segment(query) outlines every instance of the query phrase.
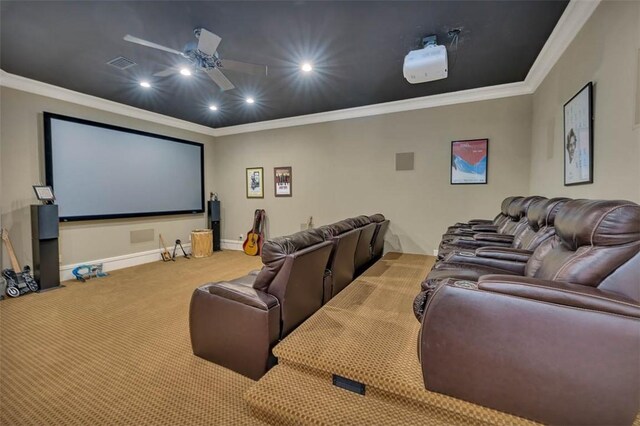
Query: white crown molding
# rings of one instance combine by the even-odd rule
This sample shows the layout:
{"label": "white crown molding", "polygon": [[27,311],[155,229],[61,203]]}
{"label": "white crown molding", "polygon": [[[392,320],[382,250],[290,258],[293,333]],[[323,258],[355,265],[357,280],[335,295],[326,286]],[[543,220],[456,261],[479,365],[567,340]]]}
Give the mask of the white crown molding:
{"label": "white crown molding", "polygon": [[598,6],[601,0],[571,0],[556,25],[528,73],[525,82],[532,93],[534,93],[567,48]]}
{"label": "white crown molding", "polygon": [[512,83],[433,95],[422,97],[339,110],[280,119],[233,126],[216,129],[216,136],[221,136],[272,129],[297,126],[378,115],[450,105],[529,94],[530,92],[524,82]]}
{"label": "white crown molding", "polygon": [[117,114],[172,127],[210,136],[214,136],[215,130],[212,128],[193,123],[112,101],[93,96],[12,74],[0,69],[0,86],[27,92],[68,102]]}
{"label": "white crown molding", "polygon": [[320,113],[232,126],[216,129],[99,98],[15,75],[0,70],[0,85],[94,108],[215,137],[274,129],[371,116],[464,103],[531,94],[535,91],[600,3],[600,0],[571,0],[523,82],[519,82],[454,92]]}

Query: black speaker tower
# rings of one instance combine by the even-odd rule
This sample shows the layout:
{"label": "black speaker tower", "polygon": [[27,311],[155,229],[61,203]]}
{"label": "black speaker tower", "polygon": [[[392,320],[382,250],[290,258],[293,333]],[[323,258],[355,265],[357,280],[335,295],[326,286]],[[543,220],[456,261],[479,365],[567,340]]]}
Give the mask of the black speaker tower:
{"label": "black speaker tower", "polygon": [[54,204],[47,204],[43,205],[31,205],[32,244],[33,258],[33,273],[41,291],[60,288],[59,249],[58,245],[59,227],[58,206]]}
{"label": "black speaker tower", "polygon": [[221,251],[220,236],[220,200],[209,200],[208,203],[208,224],[209,228],[213,230],[213,251]]}

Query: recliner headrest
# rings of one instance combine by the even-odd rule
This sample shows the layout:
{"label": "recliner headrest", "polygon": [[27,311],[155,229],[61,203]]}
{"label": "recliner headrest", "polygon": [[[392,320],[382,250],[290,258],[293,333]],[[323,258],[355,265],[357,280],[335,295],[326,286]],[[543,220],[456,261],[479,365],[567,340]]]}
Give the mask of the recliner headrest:
{"label": "recliner headrest", "polygon": [[501,205],[501,212],[506,216],[510,215],[509,214],[508,209],[512,202],[522,199],[524,197],[518,196],[511,196],[504,199]]}
{"label": "recliner headrest", "polygon": [[278,237],[268,240],[263,244],[261,257],[264,264],[267,264],[279,258],[322,242],[325,240],[324,235],[318,228],[301,231],[287,236]]}
{"label": "recliner headrest", "polygon": [[362,215],[361,215],[356,217],[346,219],[344,220],[348,222],[355,228],[359,228],[367,225],[371,223],[371,221],[368,216]]}
{"label": "recliner headrest", "polygon": [[508,214],[512,220],[517,221],[526,215],[529,208],[531,204],[535,201],[542,199],[546,199],[545,197],[537,196],[530,196],[515,200],[510,204],[508,210]]}
{"label": "recliner headrest", "polygon": [[567,201],[557,214],[555,220],[555,225],[556,232],[565,246],[574,251],[584,245],[603,246],[613,246],[636,242],[640,241],[640,206],[632,202],[623,200],[589,200],[582,199]]}
{"label": "recliner headrest", "polygon": [[271,283],[282,267],[284,263],[286,256],[314,245],[321,243],[325,240],[324,235],[319,229],[315,228],[309,230],[301,231],[288,236],[278,237],[268,240],[263,244],[261,257],[264,265],[254,282],[253,288],[266,291]]}
{"label": "recliner headrest", "polygon": [[548,200],[544,199],[539,199],[532,202],[529,207],[526,214],[529,227],[536,231],[540,228],[540,222],[542,222],[546,215],[546,208]]}
{"label": "recliner headrest", "polygon": [[558,211],[569,201],[572,199],[564,197],[557,197],[548,200],[546,204],[545,214],[541,221],[538,224],[540,228],[547,226],[547,227],[554,226],[555,219]]}
{"label": "recliner headrest", "polygon": [[535,200],[530,206],[527,212],[528,225],[534,230],[537,231],[541,228],[547,226],[552,226],[557,212],[561,206],[570,199],[563,197],[558,197],[551,199],[544,199]]}
{"label": "recliner headrest", "polygon": [[379,223],[383,222],[386,220],[384,215],[379,213],[377,214],[376,214],[369,216],[370,222]]}
{"label": "recliner headrest", "polygon": [[326,241],[335,236],[337,236],[355,229],[352,223],[347,220],[343,220],[330,225],[325,225],[317,228],[323,235]]}

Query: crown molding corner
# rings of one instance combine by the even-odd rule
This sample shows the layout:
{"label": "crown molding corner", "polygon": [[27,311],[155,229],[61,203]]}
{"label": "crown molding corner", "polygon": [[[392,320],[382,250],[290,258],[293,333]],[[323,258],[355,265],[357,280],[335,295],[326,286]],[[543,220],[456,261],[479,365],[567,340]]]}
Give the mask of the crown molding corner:
{"label": "crown molding corner", "polygon": [[602,0],[571,0],[542,49],[528,73],[524,81],[530,89],[533,94],[571,43],[599,5]]}
{"label": "crown molding corner", "polygon": [[212,128],[171,117],[112,101],[78,92],[35,80],[12,74],[0,69],[0,86],[31,93],[47,97],[109,112],[163,125],[210,136],[215,136],[215,130]]}

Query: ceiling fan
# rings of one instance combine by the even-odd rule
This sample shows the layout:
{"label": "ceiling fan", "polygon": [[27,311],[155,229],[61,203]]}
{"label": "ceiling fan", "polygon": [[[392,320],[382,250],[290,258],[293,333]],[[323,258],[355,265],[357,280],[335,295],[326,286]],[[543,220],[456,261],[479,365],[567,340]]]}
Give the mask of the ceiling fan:
{"label": "ceiling fan", "polygon": [[[124,36],[124,40],[129,42],[179,55],[188,60],[193,67],[194,71],[202,70],[224,91],[236,88],[231,81],[223,74],[222,70],[226,69],[245,73],[253,75],[267,75],[267,66],[247,63],[228,59],[220,59],[216,51],[221,41],[220,37],[203,28],[196,28],[193,33],[198,40],[197,44],[193,42],[188,43],[182,51],[180,51],[129,35]],[[181,72],[180,68],[170,67],[153,75],[155,76],[164,77]]]}

